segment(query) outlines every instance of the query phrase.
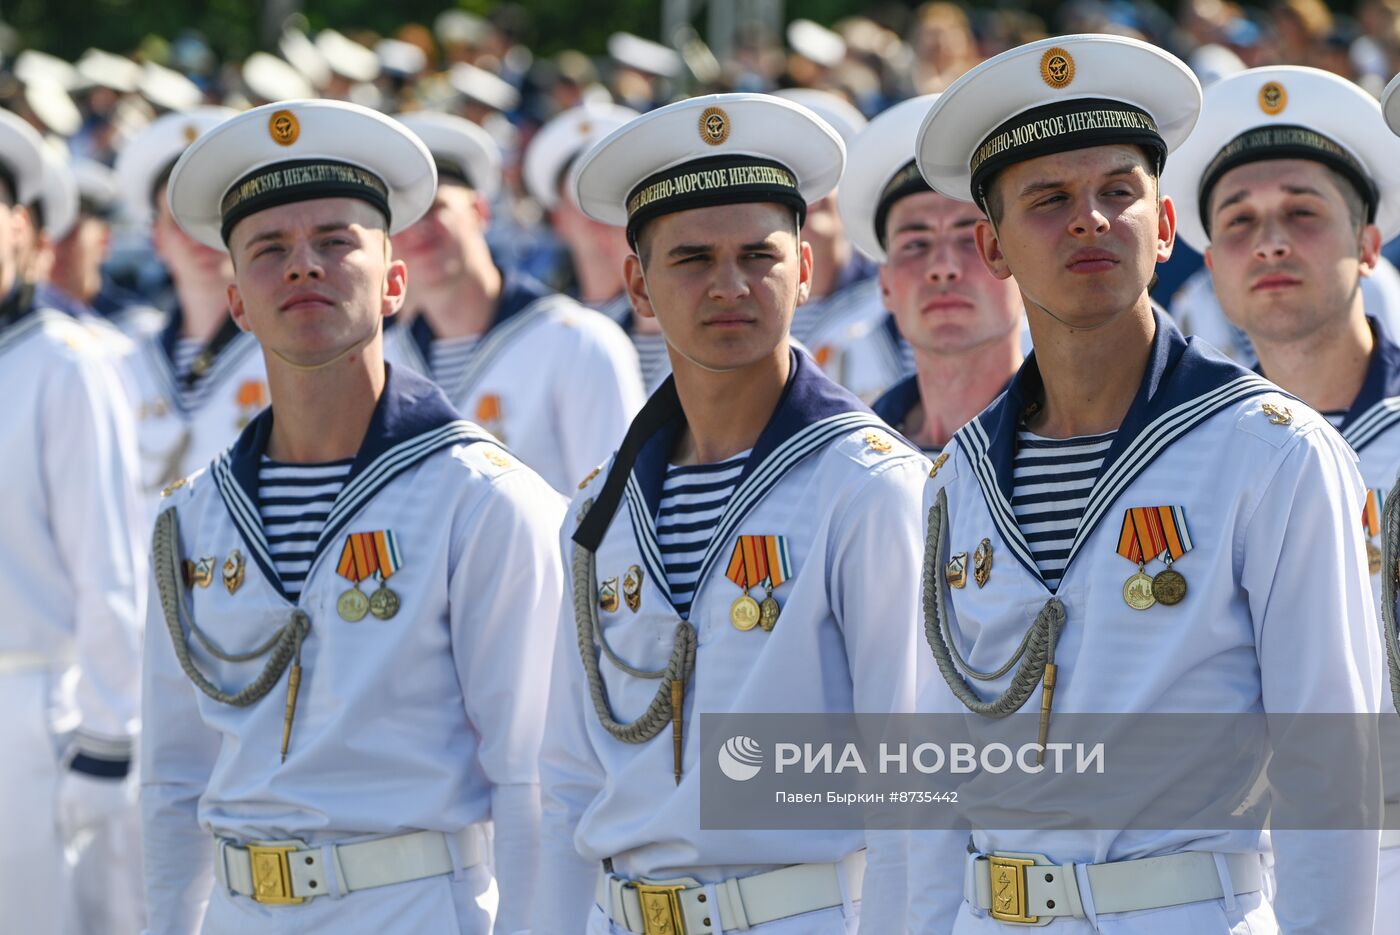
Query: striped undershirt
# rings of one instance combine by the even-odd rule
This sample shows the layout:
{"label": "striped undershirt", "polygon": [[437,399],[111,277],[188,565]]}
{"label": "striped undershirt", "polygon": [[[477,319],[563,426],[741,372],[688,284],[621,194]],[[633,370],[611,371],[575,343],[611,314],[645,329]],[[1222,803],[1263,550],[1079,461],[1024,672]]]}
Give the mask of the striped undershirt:
{"label": "striped undershirt", "polygon": [[480,334],[465,337],[437,339],[431,342],[429,366],[433,381],[441,385],[445,385],[455,380],[470,362],[480,342]]}
{"label": "striped undershirt", "polygon": [[703,557],[712,540],[716,526],[736,486],[749,452],[745,451],[726,460],[713,464],[680,466],[668,465],[656,521],[656,529],[673,605],[683,619],[688,618]]}
{"label": "striped undershirt", "polygon": [[354,459],[317,464],[289,464],[273,461],[264,454],[260,462],[258,484],[260,515],[274,565],[286,593],[294,602],[298,600],[320,535],[336,498],[345,485]]}
{"label": "striped undershirt", "polygon": [[648,395],[654,391],[670,373],[670,361],[664,336],[656,333],[641,333],[633,332],[632,338],[639,360],[643,384]]}
{"label": "striped undershirt", "polygon": [[1049,439],[1024,430],[1018,433],[1018,447],[1014,463],[1013,511],[1046,585],[1053,592],[1059,585],[1091,491],[1115,436],[1116,432],[1065,439]]}

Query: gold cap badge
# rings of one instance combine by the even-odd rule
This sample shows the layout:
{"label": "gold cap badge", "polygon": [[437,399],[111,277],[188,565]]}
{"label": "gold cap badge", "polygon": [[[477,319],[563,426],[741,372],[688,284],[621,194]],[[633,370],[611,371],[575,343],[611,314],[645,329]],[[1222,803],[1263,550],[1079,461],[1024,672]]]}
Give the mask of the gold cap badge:
{"label": "gold cap badge", "polygon": [[1059,47],[1052,47],[1043,54],[1040,64],[1041,75],[1046,84],[1055,89],[1062,89],[1071,83],[1075,74],[1075,66],[1072,56],[1065,50]]}
{"label": "gold cap badge", "polygon": [[1286,108],[1288,99],[1286,90],[1279,82],[1271,81],[1264,84],[1259,91],[1258,102],[1261,110],[1266,114],[1271,116],[1279,114]]}
{"label": "gold cap badge", "polygon": [[273,140],[281,146],[290,146],[297,141],[300,131],[299,122],[294,114],[289,110],[284,110],[275,111],[269,118],[269,132]]}
{"label": "gold cap badge", "polygon": [[700,116],[699,125],[700,134],[703,141],[710,145],[717,146],[726,142],[729,137],[731,128],[731,122],[726,112],[720,107],[709,107],[704,110]]}
{"label": "gold cap badge", "polygon": [[198,135],[198,130],[196,126],[192,124],[187,124],[183,129],[183,137],[186,144],[194,142]]}

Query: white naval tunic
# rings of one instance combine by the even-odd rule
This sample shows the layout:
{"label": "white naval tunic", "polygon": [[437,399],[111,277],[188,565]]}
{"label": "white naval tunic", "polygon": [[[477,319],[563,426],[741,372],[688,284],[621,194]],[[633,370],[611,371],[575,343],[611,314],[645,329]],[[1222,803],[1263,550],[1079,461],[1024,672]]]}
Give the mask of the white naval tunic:
{"label": "white naval tunic", "polygon": [[[1371,324],[1376,343],[1361,390],[1342,420],[1338,430],[1357,455],[1362,479],[1367,488],[1376,492],[1380,503],[1394,492],[1397,472],[1400,468],[1400,348],[1387,337],[1384,327],[1373,318]],[[1386,847],[1381,850],[1375,933],[1381,935],[1394,931],[1400,915],[1400,847]],[[1385,787],[1385,799],[1390,809],[1400,808],[1400,743],[1383,743]],[[1380,707],[1383,724],[1390,721],[1395,710],[1389,677],[1381,680],[1382,696]],[[1379,618],[1381,577],[1379,571],[1369,576]],[[1400,741],[1400,732],[1391,724],[1382,734],[1389,741]],[[1370,544],[1379,550],[1382,543],[1378,534],[1373,536],[1362,528]]]}
{"label": "white naval tunic", "polygon": [[664,335],[660,332],[642,331],[637,328],[637,318],[632,307],[630,298],[625,292],[598,307],[598,311],[622,328],[631,340],[637,355],[645,393],[649,395],[655,392],[671,371],[671,363]]}
{"label": "white naval tunic", "polygon": [[[1187,342],[1160,312],[1147,372],[1099,476],[1057,592],[1068,617],[1059,639],[1054,713],[1375,712],[1379,701],[1380,648],[1357,521],[1363,497],[1354,457],[1320,416],[1197,341]],[[1009,507],[1015,435],[1027,405],[1041,394],[1033,356],[1001,398],[959,432],[926,495],[926,507],[946,488],[949,511],[949,551],[968,549],[989,537],[996,560],[987,586],[948,590],[954,637],[968,665],[987,672],[1007,660],[1050,595]],[[1278,892],[1272,909],[1258,893],[1159,910],[1053,922],[1050,930],[1071,933],[1287,932],[1291,935],[1370,931],[1375,895],[1377,832],[1277,830],[1273,835]],[[1059,864],[1111,861],[1193,850],[1267,854],[1269,836],[1248,831],[974,830],[970,844],[977,852],[1039,852]],[[1125,604],[1121,587],[1136,567],[1116,553],[1125,510],[1163,505],[1183,508],[1194,547],[1174,564],[1190,585],[1183,603],[1134,611]],[[963,901],[962,869],[969,849],[968,832],[916,832],[911,839],[911,928],[916,932],[1005,934],[1006,927]],[[967,713],[937,673],[923,686],[920,711]],[[984,700],[1006,688],[1010,675],[975,687]],[[1038,713],[1042,694],[1037,687],[1021,710]],[[1036,810],[1033,788],[1020,806]]]}
{"label": "white naval tunic", "polygon": [[[182,671],[163,615],[152,611],[146,647],[144,714],[146,734],[141,753],[148,903],[152,935],[185,935],[199,929],[203,901],[210,898],[214,837],[241,843],[293,839],[314,845],[421,830],[453,832],[494,818],[494,867],[501,893],[497,932],[526,929],[537,845],[537,762],[562,582],[556,539],[565,504],[542,480],[475,426],[460,420],[435,385],[397,368],[390,375],[351,473],[325,526],[298,602],[286,599],[257,516],[257,471],[271,428],[272,411],[257,418],[228,452],[164,501],[178,511],[182,554],[213,562],[213,582],[185,589],[194,620],[228,652],[247,652],[285,624],[295,606],[310,616],[310,631],[301,651],[303,672],[287,760],[280,762],[287,675],[266,697],[244,708],[217,703],[198,690]],[[284,906],[267,906],[219,890],[210,901],[202,932],[337,933],[436,932],[490,933],[490,920],[474,907],[490,880],[479,867],[457,877],[437,877]],[[336,571],[349,533],[393,531],[402,563],[387,581],[402,602],[395,617],[347,622],[336,611],[338,597],[352,585]],[[223,690],[238,691],[261,672],[264,660],[238,664],[218,661],[191,639],[193,663]],[[231,589],[220,570],[237,550],[244,562],[244,582]]]}
{"label": "white naval tunic", "polygon": [[141,461],[141,481],[149,513],[148,529],[161,505],[160,490],[208,464],[223,451],[270,401],[261,346],[252,334],[240,331],[230,317],[203,351],[207,359],[197,365],[204,374],[183,378],[175,365],[176,349],[183,316],[177,311],[161,332],[144,337],[129,360]]}
{"label": "white naval tunic", "polygon": [[866,403],[872,402],[903,376],[912,371],[912,352],[895,327],[893,317],[885,309],[877,277],[868,262],[861,260],[850,263],[831,294],[800,306],[795,313],[792,328],[794,338],[807,348],[827,376],[844,386]]}
{"label": "white naval tunic", "polygon": [[[605,317],[521,274],[506,277],[494,320],[459,376],[442,387],[454,407],[497,437],[558,491],[569,493],[581,477],[609,455],[623,435],[630,420],[644,400],[636,354],[626,336]],[[386,359],[428,376],[432,330],[422,315],[405,327],[393,327],[386,332]]]}
{"label": "white naval tunic", "polygon": [[[601,726],[586,685],[570,600],[563,609],[542,767],[544,860],[535,932],[573,935],[607,928],[594,904],[594,885],[605,857],[623,878],[691,876],[707,884],[795,863],[836,861],[868,844],[860,831],[706,831],[699,829],[699,721],[701,713],[908,712],[914,697],[918,647],[915,620],[920,497],[929,462],[900,441],[849,393],[829,381],[804,354],[794,352],[791,381],[748,460],[705,554],[689,617],[698,632],[695,672],[686,687],[683,776],[674,783],[671,729],[638,746],[617,741]],[[596,577],[621,579],[634,564],[642,573],[639,607],[599,611],[611,647],[630,665],[648,669],[666,666],[678,617],[671,604],[654,526],[667,459],[684,424],[673,380],[668,380],[639,415],[606,475],[618,472],[620,502],[594,503],[578,535],[602,537],[596,551]],[[740,591],[724,574],[738,535],[784,535],[794,574],[773,593],[783,610],[774,630],[740,632],[730,623],[729,607]],[[902,853],[870,838],[861,931],[895,932],[902,903]],[[649,706],[658,683],[626,675],[603,657],[599,664],[615,719],[629,722]],[[845,933],[856,924],[837,910],[771,924],[774,932]],[[563,527],[565,563],[573,561],[575,520],[585,502],[602,497],[604,476],[584,484]]]}
{"label": "white naval tunic", "polygon": [[[145,592],[133,432],[123,390],[106,353],[87,329],[61,312],[34,308],[28,287],[14,290],[0,306],[0,392],[7,403],[0,424],[0,486],[0,523],[7,532],[0,544],[0,603],[6,610],[0,633],[0,688],[4,755],[0,760],[0,898],[5,928],[29,932],[60,932],[70,895],[65,891],[62,842],[57,831],[55,805],[64,751],[57,731],[72,732],[75,770],[112,777],[125,773],[136,723],[140,626]],[[70,665],[77,684],[59,692],[58,678]]]}

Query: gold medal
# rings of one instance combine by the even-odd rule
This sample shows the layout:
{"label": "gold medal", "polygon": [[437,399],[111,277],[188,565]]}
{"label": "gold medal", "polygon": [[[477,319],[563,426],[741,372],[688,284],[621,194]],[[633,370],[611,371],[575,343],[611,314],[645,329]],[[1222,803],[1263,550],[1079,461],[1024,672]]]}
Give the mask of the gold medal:
{"label": "gold medal", "polygon": [[377,619],[388,620],[396,615],[400,607],[400,600],[397,593],[381,582],[380,587],[369,597],[368,606],[369,610]]}
{"label": "gold medal", "polygon": [[622,581],[623,596],[628,608],[635,613],[640,609],[640,593],[643,576],[642,571],[638,565],[634,565],[629,568]]}
{"label": "gold medal", "polygon": [[1369,573],[1373,576],[1379,573],[1382,565],[1382,552],[1373,542],[1368,540],[1366,545]]}
{"label": "gold medal", "polygon": [[1169,565],[1167,569],[1159,573],[1152,579],[1151,588],[1151,593],[1156,602],[1166,606],[1172,606],[1182,602],[1187,592],[1187,583],[1185,577],[1173,570]]}
{"label": "gold medal", "polygon": [[967,552],[954,554],[947,564],[945,574],[949,586],[956,589],[962,589],[966,586],[967,558]]}
{"label": "gold medal", "polygon": [[989,538],[983,538],[974,554],[974,577],[979,589],[985,587],[989,579],[992,565],[992,546]]}
{"label": "gold medal", "polygon": [[760,616],[759,623],[762,630],[769,633],[773,630],[778,620],[781,610],[780,606],[773,596],[773,586],[769,583],[766,587],[766,596],[760,605]]}
{"label": "gold medal", "polygon": [[754,628],[761,620],[762,612],[758,602],[745,593],[734,600],[730,608],[730,621],[739,631],[748,631]]}
{"label": "gold medal", "polygon": [[339,595],[336,606],[339,616],[348,622],[357,622],[363,619],[370,609],[370,601],[357,585]]}
{"label": "gold medal", "polygon": [[223,565],[223,580],[228,593],[232,596],[241,586],[245,577],[245,562],[240,550],[234,549],[228,555]]}
{"label": "gold medal", "polygon": [[1123,587],[1123,596],[1126,603],[1135,610],[1144,611],[1155,605],[1156,599],[1153,594],[1153,579],[1145,574],[1140,566],[1139,571],[1129,578]]}

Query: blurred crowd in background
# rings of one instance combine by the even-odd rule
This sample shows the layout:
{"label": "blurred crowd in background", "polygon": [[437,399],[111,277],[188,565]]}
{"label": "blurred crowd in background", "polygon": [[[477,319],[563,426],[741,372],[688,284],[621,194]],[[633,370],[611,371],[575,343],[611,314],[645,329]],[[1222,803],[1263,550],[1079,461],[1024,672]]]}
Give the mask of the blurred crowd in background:
{"label": "blurred crowd in background", "polygon": [[[1204,84],[1249,66],[1304,64],[1332,71],[1376,94],[1400,67],[1400,0],[1361,0],[1350,14],[1332,10],[1320,0],[1277,0],[1264,7],[1241,6],[1224,0],[1184,0],[1176,10],[1134,0],[1071,0],[1044,16],[1018,9],[970,8],[940,0],[914,7],[882,6],[824,23],[784,17],[780,4],[730,6],[728,17],[711,17],[706,35],[688,24],[686,0],[667,0],[656,8],[661,22],[679,22],[665,37],[616,32],[599,48],[570,48],[539,55],[528,44],[558,49],[564,36],[541,37],[526,7],[504,3],[485,16],[451,8],[424,22],[405,22],[387,36],[346,23],[312,29],[306,15],[294,13],[270,29],[268,47],[234,60],[219,56],[217,38],[173,25],[170,37],[148,35],[135,49],[89,49],[73,62],[21,44],[18,32],[0,26],[0,101],[68,150],[81,191],[82,219],[66,236],[86,236],[95,249],[111,249],[91,303],[103,314],[133,301],[160,306],[169,300],[165,274],[150,254],[146,235],[121,216],[120,180],[105,172],[132,133],[159,114],[214,102],[243,108],[269,101],[317,96],[354,101],[389,113],[425,109],[461,114],[491,131],[505,154],[506,183],[496,203],[490,239],[499,266],[531,273],[563,291],[572,291],[568,256],[520,182],[520,157],[535,130],[552,116],[583,101],[611,101],[644,111],[682,97],[717,91],[810,87],[836,92],[869,117],[910,96],[942,90],[973,65],[1010,47],[1048,35],[1084,32],[1114,33],[1152,41],[1186,59]],[[1200,261],[1182,246],[1154,294],[1166,302]]]}

